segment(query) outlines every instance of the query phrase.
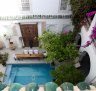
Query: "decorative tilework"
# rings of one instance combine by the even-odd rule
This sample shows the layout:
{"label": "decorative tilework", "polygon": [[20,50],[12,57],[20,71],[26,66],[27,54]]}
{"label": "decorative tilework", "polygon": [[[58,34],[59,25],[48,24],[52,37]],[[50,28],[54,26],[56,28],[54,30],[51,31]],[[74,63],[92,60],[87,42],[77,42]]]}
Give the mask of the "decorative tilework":
{"label": "decorative tilework", "polygon": [[25,16],[7,16],[3,17],[5,16],[0,16],[0,20],[19,20],[32,19],[70,19],[71,17],[71,15],[27,15]]}

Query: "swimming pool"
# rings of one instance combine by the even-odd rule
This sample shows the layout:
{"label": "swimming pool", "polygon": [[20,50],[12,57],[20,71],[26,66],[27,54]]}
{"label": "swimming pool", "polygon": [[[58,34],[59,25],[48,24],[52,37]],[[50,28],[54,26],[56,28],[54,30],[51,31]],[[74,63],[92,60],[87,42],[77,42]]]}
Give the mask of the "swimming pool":
{"label": "swimming pool", "polygon": [[45,83],[53,80],[53,79],[50,74],[50,70],[54,70],[54,69],[50,64],[46,64],[42,63],[44,64],[11,64],[7,65],[6,70],[4,81],[4,83],[8,84],[15,83],[19,83],[23,85],[27,85],[28,83],[35,82],[40,85],[46,84]]}

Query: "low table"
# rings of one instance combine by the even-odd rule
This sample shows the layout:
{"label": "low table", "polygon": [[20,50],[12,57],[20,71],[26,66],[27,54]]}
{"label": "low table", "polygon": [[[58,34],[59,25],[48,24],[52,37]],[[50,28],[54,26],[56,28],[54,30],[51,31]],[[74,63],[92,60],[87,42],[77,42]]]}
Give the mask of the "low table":
{"label": "low table", "polygon": [[46,57],[42,54],[41,53],[37,54],[15,54],[17,59],[35,59],[33,58],[37,59],[39,58],[40,59]]}

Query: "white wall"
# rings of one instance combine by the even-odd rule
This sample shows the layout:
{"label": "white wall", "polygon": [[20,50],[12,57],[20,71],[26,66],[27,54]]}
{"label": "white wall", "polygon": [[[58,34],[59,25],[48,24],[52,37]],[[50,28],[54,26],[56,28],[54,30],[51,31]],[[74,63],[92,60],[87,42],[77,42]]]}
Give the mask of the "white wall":
{"label": "white wall", "polygon": [[[90,46],[89,44],[89,46],[85,48],[81,47],[80,49],[81,51],[85,51],[89,54],[90,60],[90,71],[88,75],[85,80],[87,83],[94,83],[96,80],[96,48],[92,42]],[[81,45],[85,45],[87,41],[91,41],[90,36],[92,32],[92,30],[96,23],[96,14],[90,26],[89,30],[86,31],[85,27],[83,26],[81,29],[81,41],[82,39]],[[95,78],[95,79],[94,80],[94,78]]]}
{"label": "white wall", "polygon": [[72,12],[69,10],[68,9],[61,13],[60,11],[59,13],[59,8],[60,0],[29,0],[30,2],[30,9],[32,10],[25,12],[23,10],[23,13],[21,9],[21,5],[20,1],[22,0],[0,0],[0,16],[9,16],[24,15],[57,15],[61,14],[64,15],[69,14]]}
{"label": "white wall", "polygon": [[[14,17],[14,16],[35,15],[70,15],[71,13],[71,11],[67,8],[68,9],[63,12],[59,12],[59,8],[60,0],[29,0],[30,2],[30,11],[24,12],[26,11],[21,11],[21,3],[20,1],[22,0],[0,0],[0,16],[6,16],[10,17],[10,16]],[[7,31],[6,32],[7,35],[12,35],[11,41],[14,41],[17,48],[21,48],[22,46],[21,41],[20,43],[19,37],[21,37],[22,36],[20,30],[19,24],[17,23],[38,23],[38,35],[41,36],[42,34],[42,22],[45,22],[46,24],[46,30],[50,29],[48,30],[53,31],[57,33],[61,32],[63,27],[66,25],[67,25],[71,24],[71,20],[69,19],[27,19],[29,20],[25,19],[27,20],[14,20],[10,21],[8,20],[4,21],[0,21],[0,25],[6,28]],[[9,48],[9,43],[7,39],[6,41],[6,39],[2,34],[1,40],[3,41],[4,45],[4,47]],[[13,33],[13,29],[14,31],[13,27],[15,27],[16,32],[15,36]],[[5,29],[1,29],[2,31]]]}
{"label": "white wall", "polygon": [[[15,16],[30,15],[70,15],[71,13],[72,12],[68,9],[61,13],[60,11],[59,13],[60,1],[61,0],[29,0],[30,4],[30,11],[22,11],[21,8],[21,3],[20,1],[22,0],[0,0],[0,16],[7,16],[11,17],[10,16],[14,17]],[[7,35],[12,35],[11,40],[12,41],[14,41],[17,48],[21,48],[22,46],[21,41],[20,43],[19,37],[21,37],[22,36],[20,30],[19,23],[38,23],[38,35],[41,36],[42,34],[42,22],[45,22],[46,24],[46,30],[50,29],[48,30],[53,31],[57,33],[61,32],[63,27],[66,25],[67,25],[71,24],[71,20],[69,19],[27,19],[29,20],[25,19],[27,20],[19,20],[7,21],[9,20],[5,21],[0,21],[0,25],[6,28],[7,31],[6,32]],[[1,38],[4,44],[4,47],[9,48],[8,40],[5,39],[3,35],[2,38]],[[14,30],[13,27],[15,27],[15,31],[16,33],[14,36],[13,31]],[[3,28],[2,32],[4,30]]]}
{"label": "white wall", "polygon": [[62,13],[59,12],[59,8],[60,0],[31,0],[32,4],[31,8],[34,15],[35,14],[48,14],[46,15],[50,14],[48,15],[53,14],[51,15],[58,14],[67,14],[71,12],[65,11]]}
{"label": "white wall", "polygon": [[[71,20],[69,19],[31,19],[29,20],[25,20],[11,21],[0,21],[0,24],[2,28],[3,26],[6,30],[6,32],[1,35],[1,34],[0,32],[0,36],[2,36],[2,40],[4,44],[4,47],[9,48],[9,43],[7,39],[6,41],[6,38],[2,35],[6,34],[7,35],[11,35],[12,37],[11,38],[11,42],[12,40],[15,44],[17,49],[18,48],[21,48],[22,46],[22,44],[19,38],[20,37],[22,37],[21,31],[20,30],[19,23],[30,24],[34,23],[38,23],[38,36],[41,36],[42,34],[43,29],[42,28],[42,22],[45,22],[46,24],[46,32],[48,28],[49,29],[51,30],[49,31],[52,31],[56,33],[60,33],[61,32],[64,25],[68,25],[71,24]],[[4,31],[4,29],[1,30]]]}

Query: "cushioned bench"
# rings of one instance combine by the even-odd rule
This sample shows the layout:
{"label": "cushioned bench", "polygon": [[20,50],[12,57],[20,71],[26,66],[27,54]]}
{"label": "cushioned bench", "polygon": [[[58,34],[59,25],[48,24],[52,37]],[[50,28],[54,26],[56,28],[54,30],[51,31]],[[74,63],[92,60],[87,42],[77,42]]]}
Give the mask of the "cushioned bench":
{"label": "cushioned bench", "polygon": [[46,57],[42,54],[41,53],[37,54],[15,54],[17,59],[30,59],[37,58],[35,59],[39,58],[40,59]]}

